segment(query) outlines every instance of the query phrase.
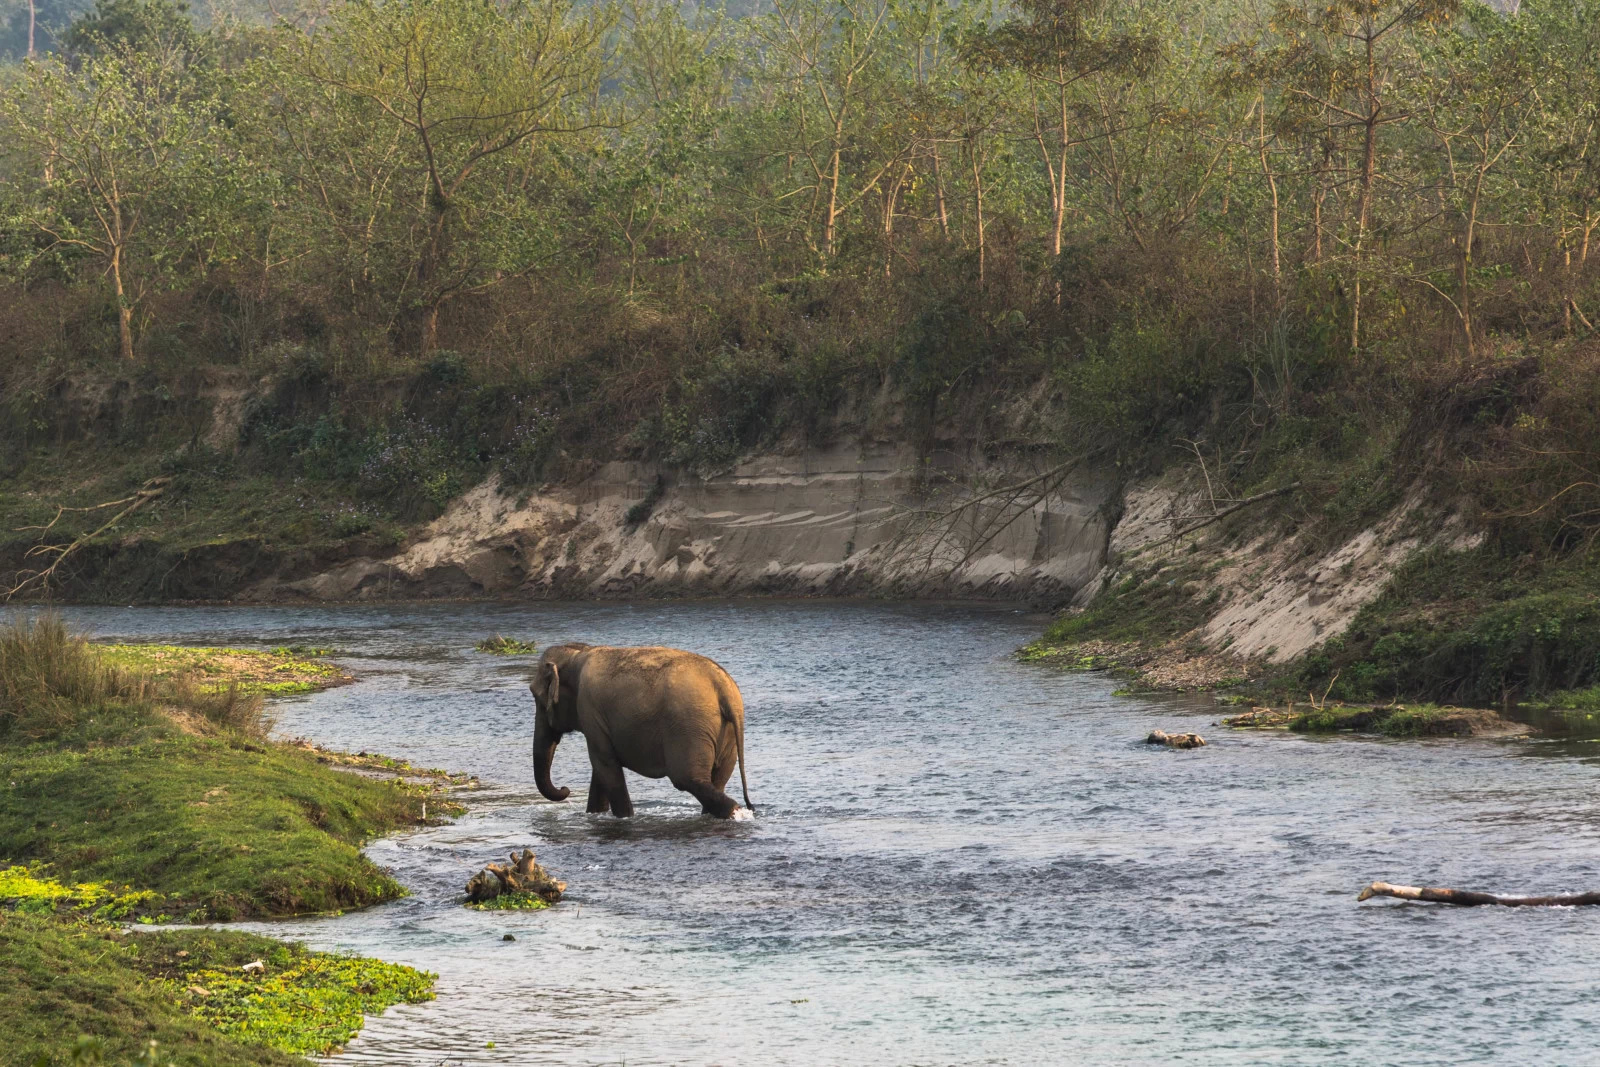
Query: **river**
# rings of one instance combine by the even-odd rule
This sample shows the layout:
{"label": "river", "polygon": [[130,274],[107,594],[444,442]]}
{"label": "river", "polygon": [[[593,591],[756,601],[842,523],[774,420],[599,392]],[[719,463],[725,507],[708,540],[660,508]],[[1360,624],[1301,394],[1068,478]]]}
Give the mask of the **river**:
{"label": "river", "polygon": [[[1546,892],[1600,888],[1600,794],[1591,746],[1573,742],[1331,740],[1217,728],[1210,699],[1117,698],[1113,680],[1016,663],[1008,654],[1039,631],[1038,617],[973,606],[744,601],[278,608],[73,608],[66,616],[101,637],[200,644],[310,644],[338,649],[356,684],[277,704],[280,732],[482,776],[467,817],[370,846],[413,895],[380,908],[332,918],[253,925],[265,932],[437,971],[439,999],[375,1017],[339,1060],[349,1064],[905,1065],[1085,1063],[1422,1063],[1572,1064],[1600,1062],[1600,909],[1460,909],[1354,899],[1368,880]],[[553,777],[575,791],[567,804],[544,803],[532,787],[527,661],[476,654],[472,643],[494,633],[537,640],[676,645],[715,657],[742,685],[754,821],[716,823],[667,783],[629,777],[638,815],[627,822],[583,812],[588,763],[578,737],[561,746]],[[545,913],[479,913],[459,906],[462,883],[485,862],[527,845],[570,887],[566,901]],[[1152,727],[1205,732],[1208,748],[1180,753],[1138,743]]]}

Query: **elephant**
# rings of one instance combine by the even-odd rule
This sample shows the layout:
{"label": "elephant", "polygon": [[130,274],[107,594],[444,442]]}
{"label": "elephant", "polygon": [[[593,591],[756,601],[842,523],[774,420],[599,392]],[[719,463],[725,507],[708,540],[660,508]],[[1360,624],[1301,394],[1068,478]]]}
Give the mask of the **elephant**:
{"label": "elephant", "polygon": [[698,654],[665,647],[618,647],[568,643],[548,647],[540,657],[529,687],[535,699],[533,750],[537,787],[546,800],[563,802],[571,790],[552,785],[551,769],[556,747],[567,732],[580,732],[586,740],[592,770],[587,812],[627,817],[633,814],[623,768],[650,778],[668,777],[675,787],[699,799],[705,814],[731,819],[739,804],[723,791],[737,761],[746,808],[752,810],[745,773],[743,701],[736,683],[720,665]]}

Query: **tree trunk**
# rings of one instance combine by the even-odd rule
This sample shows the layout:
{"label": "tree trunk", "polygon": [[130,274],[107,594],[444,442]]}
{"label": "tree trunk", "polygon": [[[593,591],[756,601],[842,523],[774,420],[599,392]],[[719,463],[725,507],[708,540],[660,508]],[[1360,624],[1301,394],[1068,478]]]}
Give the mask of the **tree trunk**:
{"label": "tree trunk", "polygon": [[120,245],[113,247],[111,258],[111,270],[117,307],[117,312],[119,331],[119,348],[121,357],[126,361],[132,361],[134,357],[133,339],[131,326],[132,318],[132,308],[126,296],[122,273],[122,249]]}
{"label": "tree trunk", "polygon": [[1052,192],[1054,201],[1053,252],[1058,258],[1062,251],[1062,236],[1064,224],[1066,171],[1069,156],[1070,134],[1068,102],[1066,89],[1063,85],[1060,92],[1060,122],[1059,163]]}
{"label": "tree trunk", "polygon": [[1375,896],[1383,896],[1463,906],[1497,905],[1502,906],[1565,906],[1600,905],[1600,891],[1579,894],[1527,897],[1503,897],[1487,893],[1446,888],[1401,886],[1382,882],[1374,882],[1361,890],[1357,901],[1364,901]]}
{"label": "tree trunk", "polygon": [[942,175],[941,156],[936,139],[932,146],[932,155],[937,207],[941,234],[945,239],[949,239],[949,229],[948,210],[944,180]]}
{"label": "tree trunk", "polygon": [[1282,301],[1278,187],[1268,158],[1265,128],[1265,103],[1263,94],[1259,101],[1259,140],[1261,165],[1269,186],[1271,201],[1270,227],[1275,310],[1281,310]]}
{"label": "tree trunk", "polygon": [[972,165],[975,202],[975,221],[978,257],[978,281],[981,290],[985,276],[985,261],[986,255],[983,187],[981,175],[981,140],[974,135],[969,152]]}
{"label": "tree trunk", "polygon": [[840,179],[842,148],[842,119],[836,121],[831,163],[831,171],[824,232],[824,259],[832,260],[837,216],[838,188]]}
{"label": "tree trunk", "polygon": [[1375,67],[1375,33],[1369,25],[1365,41],[1367,65],[1367,111],[1364,126],[1363,162],[1359,198],[1357,234],[1354,249],[1354,279],[1350,339],[1351,352],[1359,351],[1363,256],[1368,228],[1375,176],[1376,136],[1381,109],[1378,97]]}

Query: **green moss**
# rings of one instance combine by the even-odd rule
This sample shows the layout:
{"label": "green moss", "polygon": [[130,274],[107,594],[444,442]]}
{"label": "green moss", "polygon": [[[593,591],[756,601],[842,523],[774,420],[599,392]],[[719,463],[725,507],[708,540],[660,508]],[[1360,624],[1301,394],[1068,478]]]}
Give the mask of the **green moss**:
{"label": "green moss", "polygon": [[489,654],[506,656],[533,655],[538,653],[538,646],[533,641],[526,641],[495,635],[494,637],[482,639],[474,646],[477,651]]}
{"label": "green moss", "polygon": [[[158,1060],[191,1067],[304,1064],[297,1054],[322,1054],[348,1041],[361,1028],[363,1017],[397,1003],[430,1000],[433,976],[400,965],[315,952],[244,932],[193,930],[130,934],[106,925],[0,912],[0,1031],[7,1035],[5,1063],[65,1064],[86,1053],[98,1053],[103,1062],[123,1062],[157,1042]],[[242,964],[261,959],[262,972],[245,973]]]}
{"label": "green moss", "polygon": [[506,910],[542,910],[550,907],[550,903],[536,893],[528,892],[508,892],[485,901],[466,904],[468,908],[481,911]]}

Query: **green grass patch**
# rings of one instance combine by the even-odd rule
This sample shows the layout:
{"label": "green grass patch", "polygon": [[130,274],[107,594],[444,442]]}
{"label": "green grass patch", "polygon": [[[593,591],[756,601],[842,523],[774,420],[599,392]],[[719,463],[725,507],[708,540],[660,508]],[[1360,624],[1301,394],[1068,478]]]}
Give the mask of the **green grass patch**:
{"label": "green grass patch", "polygon": [[1196,563],[1185,561],[1135,570],[1115,586],[1100,595],[1089,609],[1052,620],[1040,639],[1024,647],[1018,654],[1023,661],[1049,661],[1070,669],[1087,670],[1116,669],[1120,658],[1109,646],[1152,647],[1186,634],[1205,622],[1220,597],[1205,568]]}
{"label": "green grass patch", "polygon": [[1310,733],[1367,732],[1397,738],[1445,737],[1469,737],[1486,733],[1501,734],[1515,727],[1490,711],[1422,703],[1406,706],[1376,707],[1356,707],[1332,705],[1311,709],[1291,718],[1287,724],[1290,730]]}
{"label": "green grass patch", "polygon": [[1600,686],[1592,686],[1582,689],[1559,690],[1546,694],[1540,699],[1525,702],[1524,706],[1537,710],[1592,712],[1600,712]]}
{"label": "green grass patch", "polygon": [[[397,1003],[431,1000],[433,975],[395,964],[322,953],[243,932],[196,930],[131,933],[106,925],[0,912],[0,1032],[7,1034],[6,1063],[127,1062],[157,1042],[155,1061],[193,1067],[304,1064],[298,1056],[326,1053],[349,1041],[361,1029],[363,1017]],[[242,965],[259,959],[264,965],[260,972],[243,972]]]}
{"label": "green grass patch", "polygon": [[325,654],[325,650],[298,650],[283,648],[267,650],[134,644],[95,644],[90,646],[107,665],[126,671],[139,672],[159,681],[189,675],[204,689],[220,690],[236,684],[242,692],[272,694],[308,692],[350,680],[338,667],[306,657]]}
{"label": "green grass patch", "polygon": [[[331,769],[300,749],[153,730],[138,743],[64,748],[42,745],[0,750],[0,840],[5,842],[4,862],[47,862],[59,878],[130,885],[160,893],[162,900],[147,907],[197,920],[341,911],[400,897],[402,887],[360,853],[360,845],[374,836],[418,824],[430,789],[394,780],[378,781]],[[450,809],[434,801],[436,815]]]}
{"label": "green grass patch", "polygon": [[533,655],[538,653],[537,643],[496,635],[479,641],[474,646],[477,651],[489,654],[507,656]]}
{"label": "green grass patch", "polygon": [[[366,839],[417,823],[439,784],[376,780],[328,767],[314,749],[267,741],[260,696],[200,690],[188,671],[167,680],[109,664],[79,636],[49,618],[0,628],[0,866],[46,864],[60,885],[103,883],[159,894],[132,908],[133,914],[222,919],[344,910],[395,898],[403,889],[358,851]],[[435,815],[453,810],[441,797],[433,801]]]}

